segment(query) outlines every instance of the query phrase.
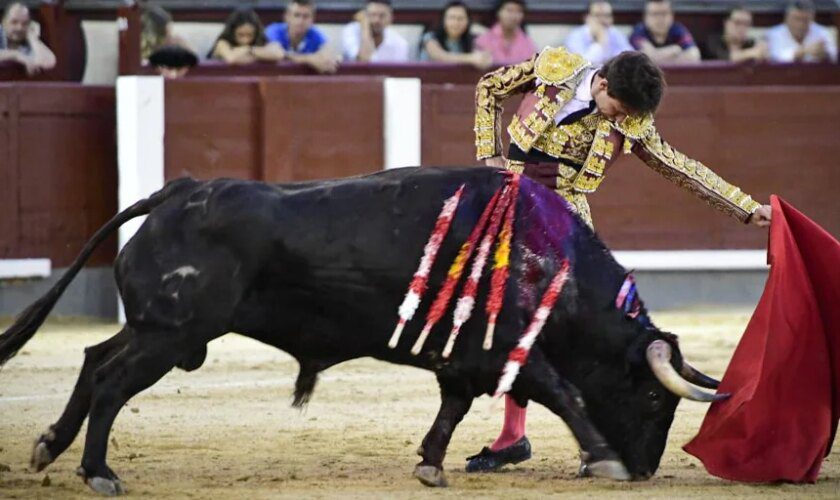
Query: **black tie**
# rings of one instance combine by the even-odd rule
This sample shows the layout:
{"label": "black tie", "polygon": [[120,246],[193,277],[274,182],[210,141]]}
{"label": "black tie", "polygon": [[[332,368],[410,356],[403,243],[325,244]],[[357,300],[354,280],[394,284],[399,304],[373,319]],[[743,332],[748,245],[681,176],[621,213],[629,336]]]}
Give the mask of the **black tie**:
{"label": "black tie", "polygon": [[596,107],[596,103],[593,99],[589,103],[588,107],[582,109],[571,113],[565,117],[560,121],[559,125],[565,125],[574,123],[578,121],[588,114],[592,113]]}

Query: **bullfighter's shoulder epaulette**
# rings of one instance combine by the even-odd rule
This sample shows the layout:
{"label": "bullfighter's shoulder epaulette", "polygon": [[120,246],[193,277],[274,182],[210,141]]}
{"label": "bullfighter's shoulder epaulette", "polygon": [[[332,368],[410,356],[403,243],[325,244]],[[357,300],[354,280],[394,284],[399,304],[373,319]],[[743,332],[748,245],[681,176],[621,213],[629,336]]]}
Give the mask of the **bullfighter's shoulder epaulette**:
{"label": "bullfighter's shoulder epaulette", "polygon": [[543,82],[550,85],[560,85],[568,81],[578,75],[591,65],[586,59],[579,55],[570,52],[564,48],[560,47],[547,47],[538,56],[535,63],[535,75]]}

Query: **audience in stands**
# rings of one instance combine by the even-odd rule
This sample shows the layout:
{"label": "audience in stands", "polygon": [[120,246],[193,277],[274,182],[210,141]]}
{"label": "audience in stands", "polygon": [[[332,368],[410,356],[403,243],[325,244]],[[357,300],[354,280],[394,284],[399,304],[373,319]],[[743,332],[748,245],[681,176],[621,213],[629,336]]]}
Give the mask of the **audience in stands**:
{"label": "audience in stands", "polygon": [[30,76],[53,68],[57,62],[53,53],[39,38],[39,29],[37,24],[32,22],[29,10],[24,4],[14,2],[7,5],[3,12],[2,23],[0,27],[0,61],[14,61],[24,66]]}
{"label": "audience in stands", "polygon": [[476,47],[491,54],[493,63],[499,65],[505,65],[519,63],[533,56],[537,49],[536,45],[523,29],[523,25],[526,9],[525,0],[500,0],[495,9],[497,21],[491,29],[476,39]]}
{"label": "audience in stands", "polygon": [[614,22],[612,6],[608,0],[590,0],[588,13],[584,17],[584,25],[572,30],[565,41],[566,48],[572,52],[578,53],[594,64],[601,64],[622,52],[633,50],[626,37],[617,29],[613,26]]}
{"label": "audience in stands", "polygon": [[672,6],[670,0],[646,0],[644,10],[643,22],[636,25],[630,38],[631,45],[638,50],[645,53],[658,64],[688,64],[700,62],[700,52],[691,34],[685,26],[675,21]]}
{"label": "audience in stands", "polygon": [[151,55],[157,50],[167,46],[176,46],[188,51],[195,53],[195,51],[185,39],[175,34],[173,28],[172,16],[164,9],[156,5],[146,4],[143,9],[141,17],[142,31],[141,38],[141,52],[142,60],[147,63]]}
{"label": "audience in stands", "polygon": [[343,30],[342,36],[344,59],[350,61],[373,62],[407,62],[409,58],[409,43],[391,27],[393,16],[393,10],[390,0],[368,0],[365,8],[357,13],[354,17],[355,21],[346,26]]}
{"label": "audience in stands", "polygon": [[771,60],[777,62],[813,62],[836,61],[838,56],[837,45],[826,28],[815,23],[815,6],[810,0],[799,0],[790,2],[786,10],[784,23],[771,29],[767,33],[767,41]]}
{"label": "audience in stands", "polygon": [[232,65],[250,64],[259,61],[279,61],[285,57],[285,52],[278,42],[268,42],[262,22],[255,11],[249,8],[240,8],[233,11],[228,17],[221,33],[208,54],[208,58],[221,60]]}
{"label": "audience in stands", "polygon": [[284,22],[271,24],[266,29],[266,36],[269,41],[278,43],[285,51],[286,59],[308,65],[320,73],[334,73],[338,69],[339,59],[333,51],[327,46],[327,38],[319,29],[314,26],[316,9],[313,0],[291,0],[287,6],[284,16]]}
{"label": "audience in stands", "polygon": [[475,50],[471,14],[466,4],[460,0],[451,1],[444,7],[439,24],[432,30],[426,32],[421,39],[420,56],[420,61],[433,61],[469,64],[479,69],[487,69],[492,63],[492,58],[489,53],[479,50]]}
{"label": "audience in stands", "polygon": [[750,11],[740,6],[732,9],[724,22],[724,28],[723,33],[717,33],[710,36],[704,48],[704,59],[737,62],[744,62],[748,61],[759,62],[765,61],[769,55],[767,45],[764,41],[757,41],[749,35],[749,31],[752,26],[752,15]]}

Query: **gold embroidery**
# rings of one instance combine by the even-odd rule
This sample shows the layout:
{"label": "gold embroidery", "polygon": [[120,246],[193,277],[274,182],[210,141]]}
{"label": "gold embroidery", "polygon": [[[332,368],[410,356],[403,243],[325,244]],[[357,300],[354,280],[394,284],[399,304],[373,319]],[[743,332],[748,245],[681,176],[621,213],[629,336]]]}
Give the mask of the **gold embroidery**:
{"label": "gold embroidery", "polygon": [[556,115],[571,98],[579,80],[578,78],[560,87],[553,100],[549,95],[545,95],[535,103],[531,112],[524,118],[518,115],[514,117],[508,130],[512,140],[521,150],[528,152],[535,146],[535,142],[541,139],[553,126]]}
{"label": "gold embroidery", "polygon": [[507,170],[516,174],[523,174],[524,170],[524,162],[515,160],[506,159],[505,163],[505,167]]}
{"label": "gold embroidery", "polygon": [[585,117],[579,121],[569,124],[552,126],[540,137],[533,143],[533,148],[557,158],[565,159],[581,165],[586,159],[595,136],[595,131],[601,120],[600,115],[594,114]]}
{"label": "gold embroidery", "polygon": [[590,228],[594,230],[594,225],[593,223],[590,209],[586,195],[572,191],[568,189],[558,189],[555,192],[566,200],[570,205],[573,210]]}
{"label": "gold embroidery", "polygon": [[647,164],[663,176],[681,187],[690,191],[710,205],[742,221],[746,221],[753,212],[761,206],[737,187],[727,182],[703,164],[687,157],[662,140],[658,133],[654,130],[640,142],[635,150],[637,155]]}
{"label": "gold embroidery", "polygon": [[604,173],[612,158],[613,148],[607,139],[611,132],[612,123],[603,117],[598,123],[594,140],[581,170],[575,179],[573,185],[576,191],[584,193],[594,192],[603,180]]}
{"label": "gold embroidery", "polygon": [[625,136],[635,140],[639,140],[647,136],[653,131],[654,118],[653,115],[648,113],[643,115],[632,115],[628,116],[620,123],[613,123],[613,127]]}
{"label": "gold embroidery", "polygon": [[479,160],[501,155],[502,150],[500,121],[502,112],[501,102],[514,94],[528,91],[535,81],[534,68],[536,56],[522,63],[501,68],[484,76],[479,82],[476,89],[476,104],[475,127],[477,156]]}
{"label": "gold embroidery", "polygon": [[591,65],[582,56],[572,53],[561,47],[546,47],[538,56],[536,60],[535,69],[536,76],[542,81],[551,85],[559,85],[565,83],[579,74]]}

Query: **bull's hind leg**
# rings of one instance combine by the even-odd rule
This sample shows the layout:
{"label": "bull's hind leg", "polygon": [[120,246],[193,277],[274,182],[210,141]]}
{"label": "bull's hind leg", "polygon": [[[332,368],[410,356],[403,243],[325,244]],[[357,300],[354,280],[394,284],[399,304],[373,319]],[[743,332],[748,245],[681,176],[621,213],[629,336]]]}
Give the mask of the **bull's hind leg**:
{"label": "bull's hind leg", "polygon": [[588,475],[618,480],[629,480],[630,476],[620,459],[619,455],[611,449],[604,438],[587,416],[583,400],[578,389],[561,377],[547,361],[539,350],[533,350],[528,362],[519,375],[514,386],[515,391],[544,406],[564,420],[580,445],[582,458]]}
{"label": "bull's hind leg", "polygon": [[125,348],[98,369],[95,374],[86,440],[79,474],[91,488],[102,494],[115,495],[123,492],[123,488],[118,476],[106,465],[107,446],[109,435],[114,421],[119,411],[132,397],[155,383],[175,366],[182,358],[185,352],[193,352],[197,347],[181,340],[183,334],[176,332],[137,332],[128,343]]}
{"label": "bull's hind leg", "polygon": [[433,424],[423,441],[418,453],[423,459],[415,468],[414,475],[422,484],[432,487],[443,487],[447,485],[442,466],[446,451],[454,430],[469,410],[474,399],[467,389],[439,378],[439,382],[441,390],[441,406]]}
{"label": "bull's hind leg", "polygon": [[127,344],[128,334],[126,330],[122,330],[118,334],[99,344],[85,349],[85,359],[78,379],[70,399],[58,421],[36,440],[31,459],[31,467],[37,471],[41,471],[61,455],[70,445],[77,435],[87,415],[90,406],[93,383],[93,375],[97,368],[114,355]]}

